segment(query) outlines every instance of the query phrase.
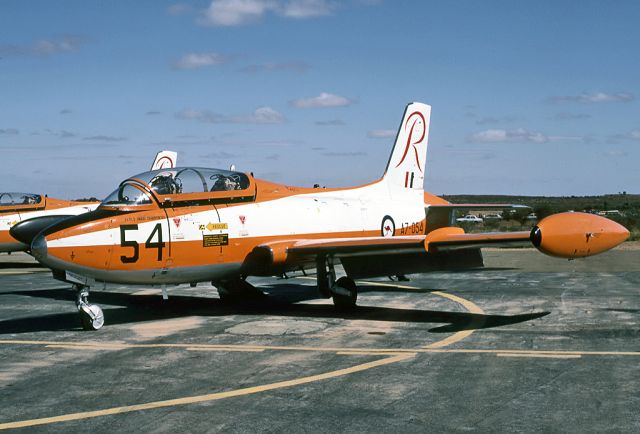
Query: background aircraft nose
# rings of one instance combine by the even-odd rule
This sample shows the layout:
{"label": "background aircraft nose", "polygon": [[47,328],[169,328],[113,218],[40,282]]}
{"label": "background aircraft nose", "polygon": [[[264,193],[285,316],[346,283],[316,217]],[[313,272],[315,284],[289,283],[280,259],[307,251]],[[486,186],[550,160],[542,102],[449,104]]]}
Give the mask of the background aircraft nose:
{"label": "background aircraft nose", "polygon": [[50,226],[71,216],[67,215],[54,215],[50,216],[45,216],[28,219],[18,223],[10,229],[10,235],[17,240],[27,245],[31,245],[34,239],[41,231]]}
{"label": "background aircraft nose", "polygon": [[37,235],[31,244],[31,252],[35,259],[41,262],[46,259],[47,255],[47,243],[45,237],[42,235]]}

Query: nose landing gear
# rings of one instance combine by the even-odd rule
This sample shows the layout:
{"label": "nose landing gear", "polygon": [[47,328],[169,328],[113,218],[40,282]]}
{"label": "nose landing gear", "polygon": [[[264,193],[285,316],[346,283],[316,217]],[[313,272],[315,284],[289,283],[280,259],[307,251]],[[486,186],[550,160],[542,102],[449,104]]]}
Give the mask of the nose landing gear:
{"label": "nose landing gear", "polygon": [[104,315],[102,310],[99,306],[88,302],[89,288],[86,286],[74,284],[74,288],[77,292],[77,296],[76,305],[78,309],[83,329],[86,330],[99,330],[104,324]]}

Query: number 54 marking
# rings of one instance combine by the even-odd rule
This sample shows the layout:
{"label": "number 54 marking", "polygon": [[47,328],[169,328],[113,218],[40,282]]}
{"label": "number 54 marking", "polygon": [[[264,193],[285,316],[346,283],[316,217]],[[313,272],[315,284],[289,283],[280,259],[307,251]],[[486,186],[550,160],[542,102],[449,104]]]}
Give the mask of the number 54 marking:
{"label": "number 54 marking", "polygon": [[[130,225],[120,225],[120,245],[123,247],[131,247],[133,250],[131,257],[123,255],[119,257],[123,263],[134,263],[138,261],[139,257],[139,243],[134,240],[126,240],[126,231],[138,231],[138,224],[132,224]],[[163,255],[162,251],[166,244],[167,243],[163,242],[161,224],[157,223],[154,227],[149,237],[145,243],[145,248],[155,248],[158,250],[157,257],[157,261],[161,261]],[[155,242],[154,240],[157,233],[157,239]]]}

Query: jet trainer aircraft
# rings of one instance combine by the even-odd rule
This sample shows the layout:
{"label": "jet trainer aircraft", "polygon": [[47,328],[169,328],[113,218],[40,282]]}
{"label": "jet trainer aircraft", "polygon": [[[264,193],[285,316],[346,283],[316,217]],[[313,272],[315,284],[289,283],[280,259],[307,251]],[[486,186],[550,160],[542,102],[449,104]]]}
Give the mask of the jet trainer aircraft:
{"label": "jet trainer aircraft", "polygon": [[[63,219],[95,210],[101,202],[93,202],[71,201],[50,198],[45,195],[38,194],[5,192],[0,194],[0,252],[27,251],[29,246],[10,234],[10,229],[27,220],[31,220],[28,224],[24,222],[20,225],[23,231],[35,232],[34,235],[45,227]],[[176,167],[177,153],[172,151],[161,151],[156,156],[150,170]]]}
{"label": "jet trainer aircraft", "polygon": [[[463,229],[451,226],[452,212],[459,207],[423,191],[423,186],[431,106],[414,102],[407,106],[384,175],[376,182],[353,188],[331,189],[298,188],[255,179],[251,173],[192,167],[179,167],[146,172],[127,179],[92,212],[56,223],[32,238],[31,251],[36,259],[54,270],[54,277],[73,283],[78,292],[77,305],[85,329],[99,329],[105,323],[101,309],[87,301],[89,287],[108,282],[128,284],[173,284],[212,281],[222,298],[253,290],[245,277],[278,275],[289,270],[316,268],[318,290],[323,297],[332,297],[337,308],[355,307],[357,291],[354,279],[359,278],[483,266],[480,247],[488,245],[532,244],[545,254],[566,258],[590,256],[612,248],[626,239],[629,233],[624,227],[603,217],[580,213],[557,214],[544,219],[530,232],[465,234]],[[347,275],[337,279],[335,265],[340,262]]]}

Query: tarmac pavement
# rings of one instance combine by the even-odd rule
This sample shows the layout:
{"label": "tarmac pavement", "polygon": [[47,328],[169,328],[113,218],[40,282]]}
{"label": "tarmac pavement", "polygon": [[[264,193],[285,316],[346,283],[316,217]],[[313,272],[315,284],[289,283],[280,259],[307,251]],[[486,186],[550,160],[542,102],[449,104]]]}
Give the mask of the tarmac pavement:
{"label": "tarmac pavement", "polygon": [[393,282],[388,279],[359,281],[358,307],[352,312],[336,312],[330,300],[319,299],[312,276],[295,275],[288,279],[256,278],[249,280],[267,295],[238,304],[222,303],[211,285],[169,287],[169,299],[163,302],[159,288],[112,285],[90,294],[90,301],[103,307],[106,325],[97,332],[82,332],[70,285],[52,279],[51,274],[23,254],[0,255],[0,428],[36,432],[338,432],[640,432],[640,250],[623,248],[583,260],[570,261],[548,258],[532,249],[485,250],[485,270],[411,275],[411,282]]}

